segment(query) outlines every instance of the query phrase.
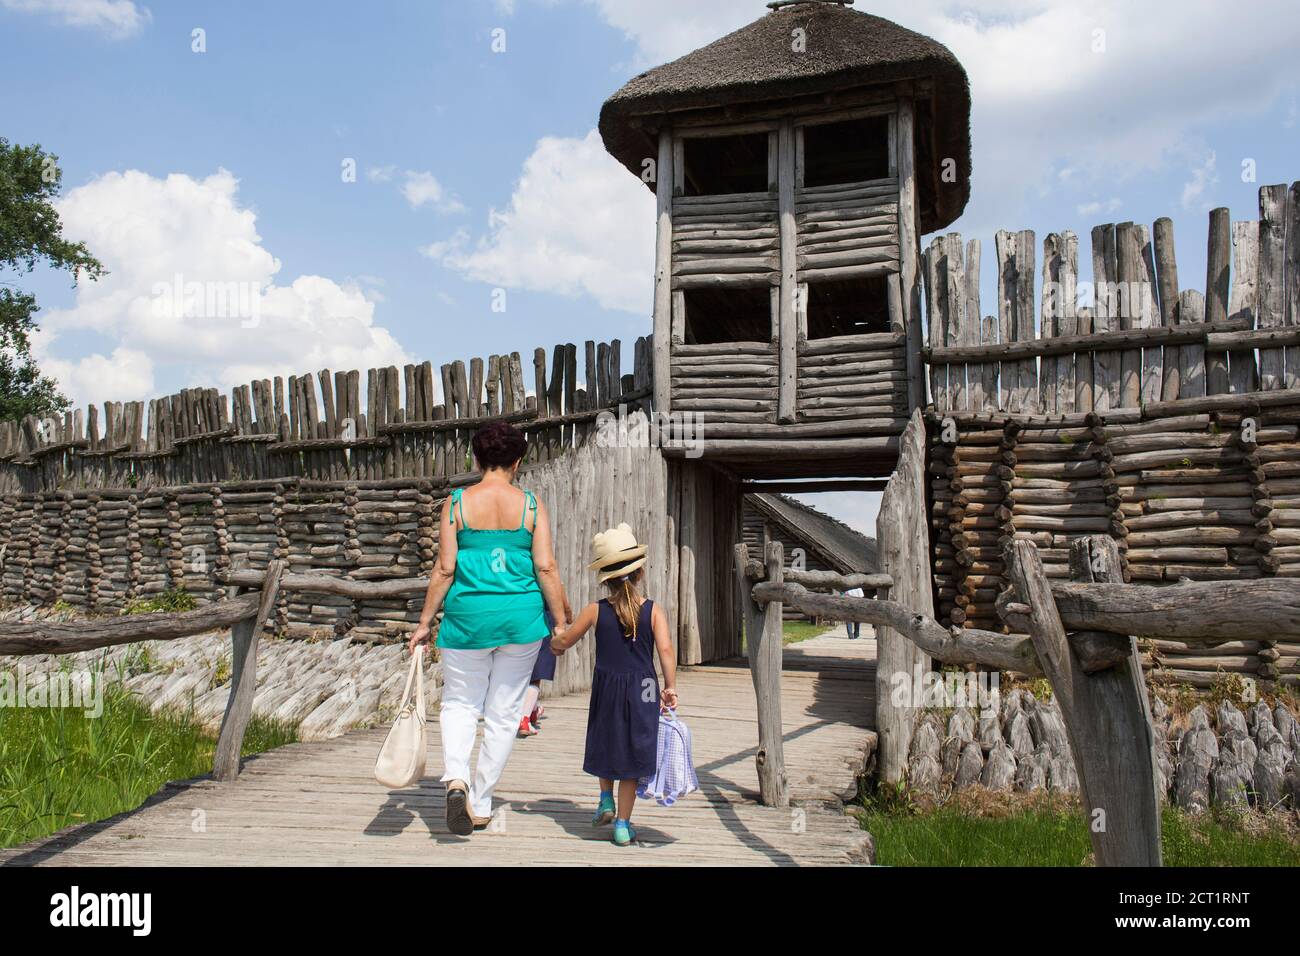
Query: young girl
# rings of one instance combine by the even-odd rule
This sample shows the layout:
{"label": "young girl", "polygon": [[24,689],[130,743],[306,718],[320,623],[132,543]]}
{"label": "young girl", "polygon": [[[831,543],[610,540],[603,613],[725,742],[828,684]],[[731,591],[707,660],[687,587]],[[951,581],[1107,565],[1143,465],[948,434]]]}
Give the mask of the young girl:
{"label": "young girl", "polygon": [[[675,661],[665,613],[641,593],[647,547],[638,544],[630,527],[624,523],[593,538],[594,561],[589,565],[607,589],[609,596],[585,607],[569,629],[556,628],[552,643],[553,654],[561,654],[595,626],[597,646],[589,709],[584,771],[599,778],[600,800],[591,824],[596,827],[614,821],[613,843],[626,847],[636,839],[630,821],[638,780],[655,772],[660,707],[676,708]],[[652,642],[658,656],[666,684],[660,692],[652,658]],[[617,806],[614,797],[614,783],[618,783]]]}

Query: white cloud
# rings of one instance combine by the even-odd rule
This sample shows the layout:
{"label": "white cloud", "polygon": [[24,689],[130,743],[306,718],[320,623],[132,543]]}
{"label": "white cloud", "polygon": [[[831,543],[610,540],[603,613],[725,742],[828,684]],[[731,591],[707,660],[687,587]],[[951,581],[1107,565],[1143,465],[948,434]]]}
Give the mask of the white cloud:
{"label": "white cloud", "polygon": [[401,187],[402,194],[413,208],[418,208],[424,205],[431,205],[442,213],[456,213],[464,211],[464,205],[454,197],[447,195],[445,189],[431,172],[407,170],[404,174],[404,181]]}
{"label": "white cloud", "polygon": [[129,0],[0,0],[0,6],[15,12],[46,15],[70,26],[100,30],[116,39],[137,34],[151,19],[150,11]]}
{"label": "white cloud", "polygon": [[[160,179],[135,170],[109,173],[67,193],[57,204],[68,237],[84,241],[111,273],[97,282],[82,281],[72,307],[44,312],[33,346],[43,370],[55,376],[73,401],[139,400],[179,385],[230,386],[278,374],[405,363],[407,355],[389,332],[374,323],[374,295],[355,282],[338,283],[323,276],[305,275],[277,285],[280,262],[262,245],[253,211],[239,206],[237,179],[224,169],[202,180],[178,173]],[[109,343],[101,352],[75,358],[64,356],[68,336],[88,332]],[[186,308],[185,297],[194,288],[202,294]]]}
{"label": "white cloud", "polygon": [[556,293],[570,296],[589,295],[604,307],[646,315],[651,310],[654,228],[654,199],[651,191],[606,153],[597,132],[593,130],[582,139],[549,137],[540,140],[526,161],[507,209],[490,213],[487,233],[472,244],[465,230],[422,248],[420,252],[469,279],[498,286]]}
{"label": "white cloud", "polygon": [[1202,204],[1207,188],[1219,181],[1217,170],[1217,155],[1212,149],[1205,157],[1203,162],[1190,170],[1190,178],[1184,183],[1181,199],[1183,207],[1190,209]]}
{"label": "white cloud", "polygon": [[1075,208],[1080,217],[1089,218],[1102,213],[1108,213],[1118,211],[1122,205],[1122,201],[1115,196],[1107,200],[1096,200],[1080,204]]}
{"label": "white cloud", "polygon": [[[1294,51],[1300,44],[1300,23],[1291,0],[1226,3],[1210,0],[984,0],[977,6],[940,0],[877,0],[869,11],[941,41],[955,53],[970,75],[973,102],[974,180],[966,231],[1012,225],[1023,204],[1058,186],[1058,170],[1068,167],[1070,184],[1082,191],[1181,164],[1186,144],[1203,124],[1226,118],[1257,115],[1297,89]],[[751,0],[658,0],[580,0],[635,43],[638,69],[677,58],[753,20],[763,11]],[[1094,52],[1099,29],[1105,52]]]}

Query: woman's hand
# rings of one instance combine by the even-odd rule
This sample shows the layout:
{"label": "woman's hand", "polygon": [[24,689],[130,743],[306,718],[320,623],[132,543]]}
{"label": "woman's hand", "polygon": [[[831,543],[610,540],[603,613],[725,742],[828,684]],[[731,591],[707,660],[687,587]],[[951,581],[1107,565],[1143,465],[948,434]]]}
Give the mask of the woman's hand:
{"label": "woman's hand", "polygon": [[564,621],[566,627],[572,626],[574,617],[567,595],[566,591],[562,597],[565,622]]}
{"label": "woman's hand", "polygon": [[567,629],[557,625],[553,630],[549,644],[552,653],[556,656],[562,656],[567,649],[567,645],[557,642]]}
{"label": "woman's hand", "polygon": [[661,692],[661,705],[670,710],[676,710],[678,703],[678,696],[675,688],[669,687],[664,687]]}
{"label": "woman's hand", "polygon": [[409,650],[412,655],[418,646],[428,643],[430,638],[430,626],[422,624],[413,632],[408,644]]}

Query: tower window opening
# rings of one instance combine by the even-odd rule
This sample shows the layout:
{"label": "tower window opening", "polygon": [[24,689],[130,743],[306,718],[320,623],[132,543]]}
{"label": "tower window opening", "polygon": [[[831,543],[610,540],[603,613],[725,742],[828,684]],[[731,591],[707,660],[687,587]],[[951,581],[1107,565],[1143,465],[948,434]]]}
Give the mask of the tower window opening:
{"label": "tower window opening", "polygon": [[839,336],[886,332],[890,330],[886,277],[882,275],[830,281],[809,282],[807,294],[807,338],[811,340]]}
{"label": "tower window opening", "polygon": [[683,339],[686,344],[710,344],[734,342],[769,343],[772,339],[772,288],[765,284],[760,286],[712,289],[692,289],[684,291],[684,320]]}
{"label": "tower window opening", "polygon": [[889,138],[889,116],[881,115],[839,122],[808,125],[803,128],[804,146],[804,187],[814,187],[852,183],[887,178],[890,173]]}
{"label": "tower window opening", "polygon": [[684,195],[697,196],[765,192],[769,190],[769,137],[766,132],[761,133],[698,138],[692,137],[683,139],[684,171]]}

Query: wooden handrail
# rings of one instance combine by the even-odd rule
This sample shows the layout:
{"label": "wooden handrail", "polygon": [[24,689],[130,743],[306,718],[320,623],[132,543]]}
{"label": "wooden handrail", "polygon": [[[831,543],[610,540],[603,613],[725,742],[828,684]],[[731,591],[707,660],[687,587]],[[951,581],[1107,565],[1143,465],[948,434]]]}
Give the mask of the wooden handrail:
{"label": "wooden handrail", "polygon": [[1207,581],[1158,586],[1115,583],[1052,582],[1050,589],[1065,627],[1069,630],[1107,630],[1149,637],[1211,643],[1239,639],[1255,640],[1265,633],[1272,639],[1300,638],[1300,580],[1285,578],[1263,578],[1251,580]]}
{"label": "wooden handrail", "polygon": [[243,738],[252,713],[257,681],[256,676],[257,652],[261,630],[275,603],[286,563],[280,558],[269,562],[263,579],[255,615],[241,621],[232,628],[232,674],[231,687],[214,757],[213,776],[220,781],[231,781],[238,777]]}
{"label": "wooden handrail", "polygon": [[256,684],[256,664],[259,633],[273,609],[280,588],[285,562],[279,559],[270,561],[265,572],[252,572],[251,584],[260,590],[232,595],[229,599],[193,611],[138,615],[72,624],[31,623],[0,626],[0,655],[68,654],[149,640],[173,640],[225,627],[231,627],[232,647],[232,677],[230,695],[219,733],[212,772],[216,780],[233,781],[238,775],[242,742],[251,716]]}
{"label": "wooden handrail", "polygon": [[250,617],[256,610],[257,596],[253,593],[186,612],[132,615],[103,621],[85,621],[67,624],[41,622],[0,625],[0,655],[68,654],[143,641],[168,641],[230,626]]}
{"label": "wooden handrail", "polygon": [[[1248,348],[1256,344],[1290,344],[1290,333],[1265,330],[1263,335],[1252,329],[1250,320],[1234,319],[1213,323],[1201,323],[1053,337],[993,344],[923,349],[923,356],[933,365],[994,361],[1020,360],[1037,357],[1065,355],[1080,352],[1107,351],[1126,347],[1221,343],[1221,347]],[[1213,336],[1228,336],[1218,340]]]}

